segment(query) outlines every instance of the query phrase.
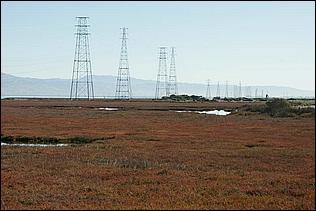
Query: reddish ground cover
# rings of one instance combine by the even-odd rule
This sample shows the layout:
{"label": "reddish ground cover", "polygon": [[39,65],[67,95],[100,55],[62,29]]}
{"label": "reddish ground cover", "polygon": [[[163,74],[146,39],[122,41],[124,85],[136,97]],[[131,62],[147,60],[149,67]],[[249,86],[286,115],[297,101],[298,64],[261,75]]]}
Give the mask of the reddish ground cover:
{"label": "reddish ground cover", "polygon": [[[315,209],[315,118],[274,118],[264,115],[241,115],[237,112],[227,116],[220,116],[191,113],[178,113],[171,110],[185,109],[192,110],[222,109],[238,110],[244,103],[182,103],[139,101],[126,102],[112,101],[20,100],[1,100],[1,134],[8,136],[47,137],[61,138],[83,136],[101,139],[89,144],[44,148],[1,146],[1,209],[8,209]],[[119,111],[108,111],[100,109],[106,107],[119,108]]]}

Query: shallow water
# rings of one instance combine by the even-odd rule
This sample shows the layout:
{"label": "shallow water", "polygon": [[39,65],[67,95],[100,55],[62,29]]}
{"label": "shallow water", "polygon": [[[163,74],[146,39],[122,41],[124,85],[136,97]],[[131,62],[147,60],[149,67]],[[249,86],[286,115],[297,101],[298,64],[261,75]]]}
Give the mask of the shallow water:
{"label": "shallow water", "polygon": [[186,110],[188,111],[182,110],[182,111],[180,110],[178,111],[174,111],[177,112],[181,113],[186,112],[193,112],[201,114],[209,114],[218,115],[225,116],[231,113],[231,112],[226,111],[222,110],[218,110],[206,111],[194,111]]}
{"label": "shallow water", "polygon": [[30,147],[57,147],[68,146],[68,144],[15,144],[1,143],[1,146],[15,146]]}
{"label": "shallow water", "polygon": [[116,111],[119,109],[117,108],[106,108],[108,107],[104,108],[101,108],[103,107],[97,109],[102,110],[112,111]]}
{"label": "shallow water", "polygon": [[232,113],[227,111],[221,110],[215,110],[211,111],[202,111],[197,113],[204,114],[211,114],[220,115],[224,115],[224,116],[229,114]]}

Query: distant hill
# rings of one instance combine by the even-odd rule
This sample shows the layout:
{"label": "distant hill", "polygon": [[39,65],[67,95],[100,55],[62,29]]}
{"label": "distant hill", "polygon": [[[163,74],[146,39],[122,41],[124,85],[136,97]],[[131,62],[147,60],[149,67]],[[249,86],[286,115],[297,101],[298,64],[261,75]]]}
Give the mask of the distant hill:
{"label": "distant hill", "polygon": [[[69,79],[40,79],[24,77],[19,77],[4,73],[1,73],[1,97],[17,96],[52,97],[69,97],[71,80]],[[315,97],[315,91],[294,89],[296,88],[273,86],[251,86],[249,91],[246,87],[242,87],[242,91],[243,95],[251,93],[251,97],[255,95],[255,91],[257,88],[257,94],[261,96],[262,90],[265,95],[266,91],[271,97],[284,97],[285,95],[288,97]],[[103,76],[93,76],[94,89],[96,97],[113,97],[115,94],[116,77],[107,75]],[[156,81],[131,78],[132,92],[134,98],[153,98],[155,94]],[[190,83],[178,83],[179,94],[198,95],[205,96],[206,92],[206,84]],[[220,85],[220,95],[224,97],[226,92],[225,85]],[[234,95],[234,86],[228,86],[228,93],[230,97]],[[217,88],[216,84],[211,86],[211,92],[212,96],[215,96]]]}

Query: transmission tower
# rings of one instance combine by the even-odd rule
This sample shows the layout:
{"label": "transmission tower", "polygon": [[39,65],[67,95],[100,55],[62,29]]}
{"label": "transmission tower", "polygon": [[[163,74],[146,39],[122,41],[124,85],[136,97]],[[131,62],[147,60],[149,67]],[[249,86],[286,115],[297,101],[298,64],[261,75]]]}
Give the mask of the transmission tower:
{"label": "transmission tower", "polygon": [[234,98],[237,98],[237,85],[234,85],[234,90],[233,94]]}
{"label": "transmission tower", "polygon": [[75,34],[76,36],[76,40],[75,53],[73,67],[72,81],[71,86],[70,95],[70,99],[87,98],[87,99],[94,98],[94,94],[92,76],[91,64],[89,46],[88,17],[77,17],[77,25],[75,25],[77,29]]}
{"label": "transmission tower", "polygon": [[122,38],[121,36],[122,42],[120,56],[120,60],[119,64],[117,81],[116,88],[115,98],[118,99],[130,99],[132,96],[131,84],[130,80],[129,69],[128,59],[127,48],[127,28],[123,27],[122,29],[121,27],[122,33]]}
{"label": "transmission tower", "polygon": [[167,78],[168,80],[167,71],[167,47],[160,47],[159,58],[159,68],[157,76],[156,90],[155,95],[155,99],[158,99],[163,96],[168,96],[168,83]]}
{"label": "transmission tower", "polygon": [[217,85],[216,97],[220,98],[220,88],[219,81]]}
{"label": "transmission tower", "polygon": [[241,81],[239,81],[239,97],[242,98],[242,94]]}
{"label": "transmission tower", "polygon": [[253,97],[252,96],[252,93],[251,86],[248,86],[248,90],[249,98]]}
{"label": "transmission tower", "polygon": [[226,80],[225,93],[225,97],[228,98],[228,81]]}
{"label": "transmission tower", "polygon": [[176,76],[175,59],[175,47],[172,47],[171,50],[170,66],[169,79],[168,95],[173,95],[171,94],[177,95],[178,93],[177,81]]}
{"label": "transmission tower", "polygon": [[247,85],[245,85],[244,88],[245,97],[247,97],[248,99],[249,95],[249,90]]}
{"label": "transmission tower", "polygon": [[252,97],[251,94],[251,87],[249,86],[245,86],[245,95],[247,98],[251,98]]}
{"label": "transmission tower", "polygon": [[208,78],[207,85],[206,98],[209,99],[211,99],[211,94],[210,85],[210,81]]}

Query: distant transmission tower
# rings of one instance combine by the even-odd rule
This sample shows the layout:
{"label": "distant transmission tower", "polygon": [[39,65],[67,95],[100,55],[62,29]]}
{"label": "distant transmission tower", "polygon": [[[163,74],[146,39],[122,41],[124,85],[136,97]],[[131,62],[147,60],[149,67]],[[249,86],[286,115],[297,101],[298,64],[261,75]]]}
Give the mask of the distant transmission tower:
{"label": "distant transmission tower", "polygon": [[76,39],[75,55],[74,57],[73,70],[71,87],[70,94],[70,99],[87,98],[87,99],[94,98],[94,94],[92,76],[91,64],[89,47],[88,28],[89,26],[87,22],[89,17],[76,17],[78,22],[77,26]]}
{"label": "distant transmission tower", "polygon": [[219,81],[217,85],[216,97],[220,98],[220,88]]}
{"label": "distant transmission tower", "polygon": [[234,90],[233,94],[234,98],[237,98],[237,87],[238,89],[237,85],[234,85]]}
{"label": "distant transmission tower", "polygon": [[239,81],[239,97],[242,98],[242,94],[241,81]]}
{"label": "distant transmission tower", "polygon": [[159,68],[157,76],[156,90],[155,95],[155,99],[158,99],[163,96],[168,96],[168,83],[167,78],[168,80],[167,71],[167,47],[160,47],[159,58]]}
{"label": "distant transmission tower", "polygon": [[244,88],[245,97],[247,97],[248,99],[249,95],[249,90],[248,86],[245,85]]}
{"label": "distant transmission tower", "polygon": [[253,97],[252,96],[252,93],[251,86],[248,86],[249,98]]}
{"label": "distant transmission tower", "polygon": [[132,96],[131,85],[130,81],[129,68],[128,60],[127,47],[127,28],[123,27],[122,30],[122,42],[120,56],[120,60],[119,64],[117,81],[116,88],[115,98],[118,99],[130,99]]}
{"label": "distant transmission tower", "polygon": [[249,98],[253,97],[252,96],[251,93],[251,87],[249,86],[245,86],[245,96]]}
{"label": "distant transmission tower", "polygon": [[207,85],[206,98],[209,99],[211,99],[211,94],[210,85],[210,81],[208,78]]}
{"label": "distant transmission tower", "polygon": [[172,47],[171,50],[170,68],[169,76],[169,80],[168,95],[173,95],[171,94],[177,95],[178,93],[177,81],[176,76],[175,59],[175,47]]}
{"label": "distant transmission tower", "polygon": [[228,98],[228,81],[226,80],[225,93],[225,97]]}

